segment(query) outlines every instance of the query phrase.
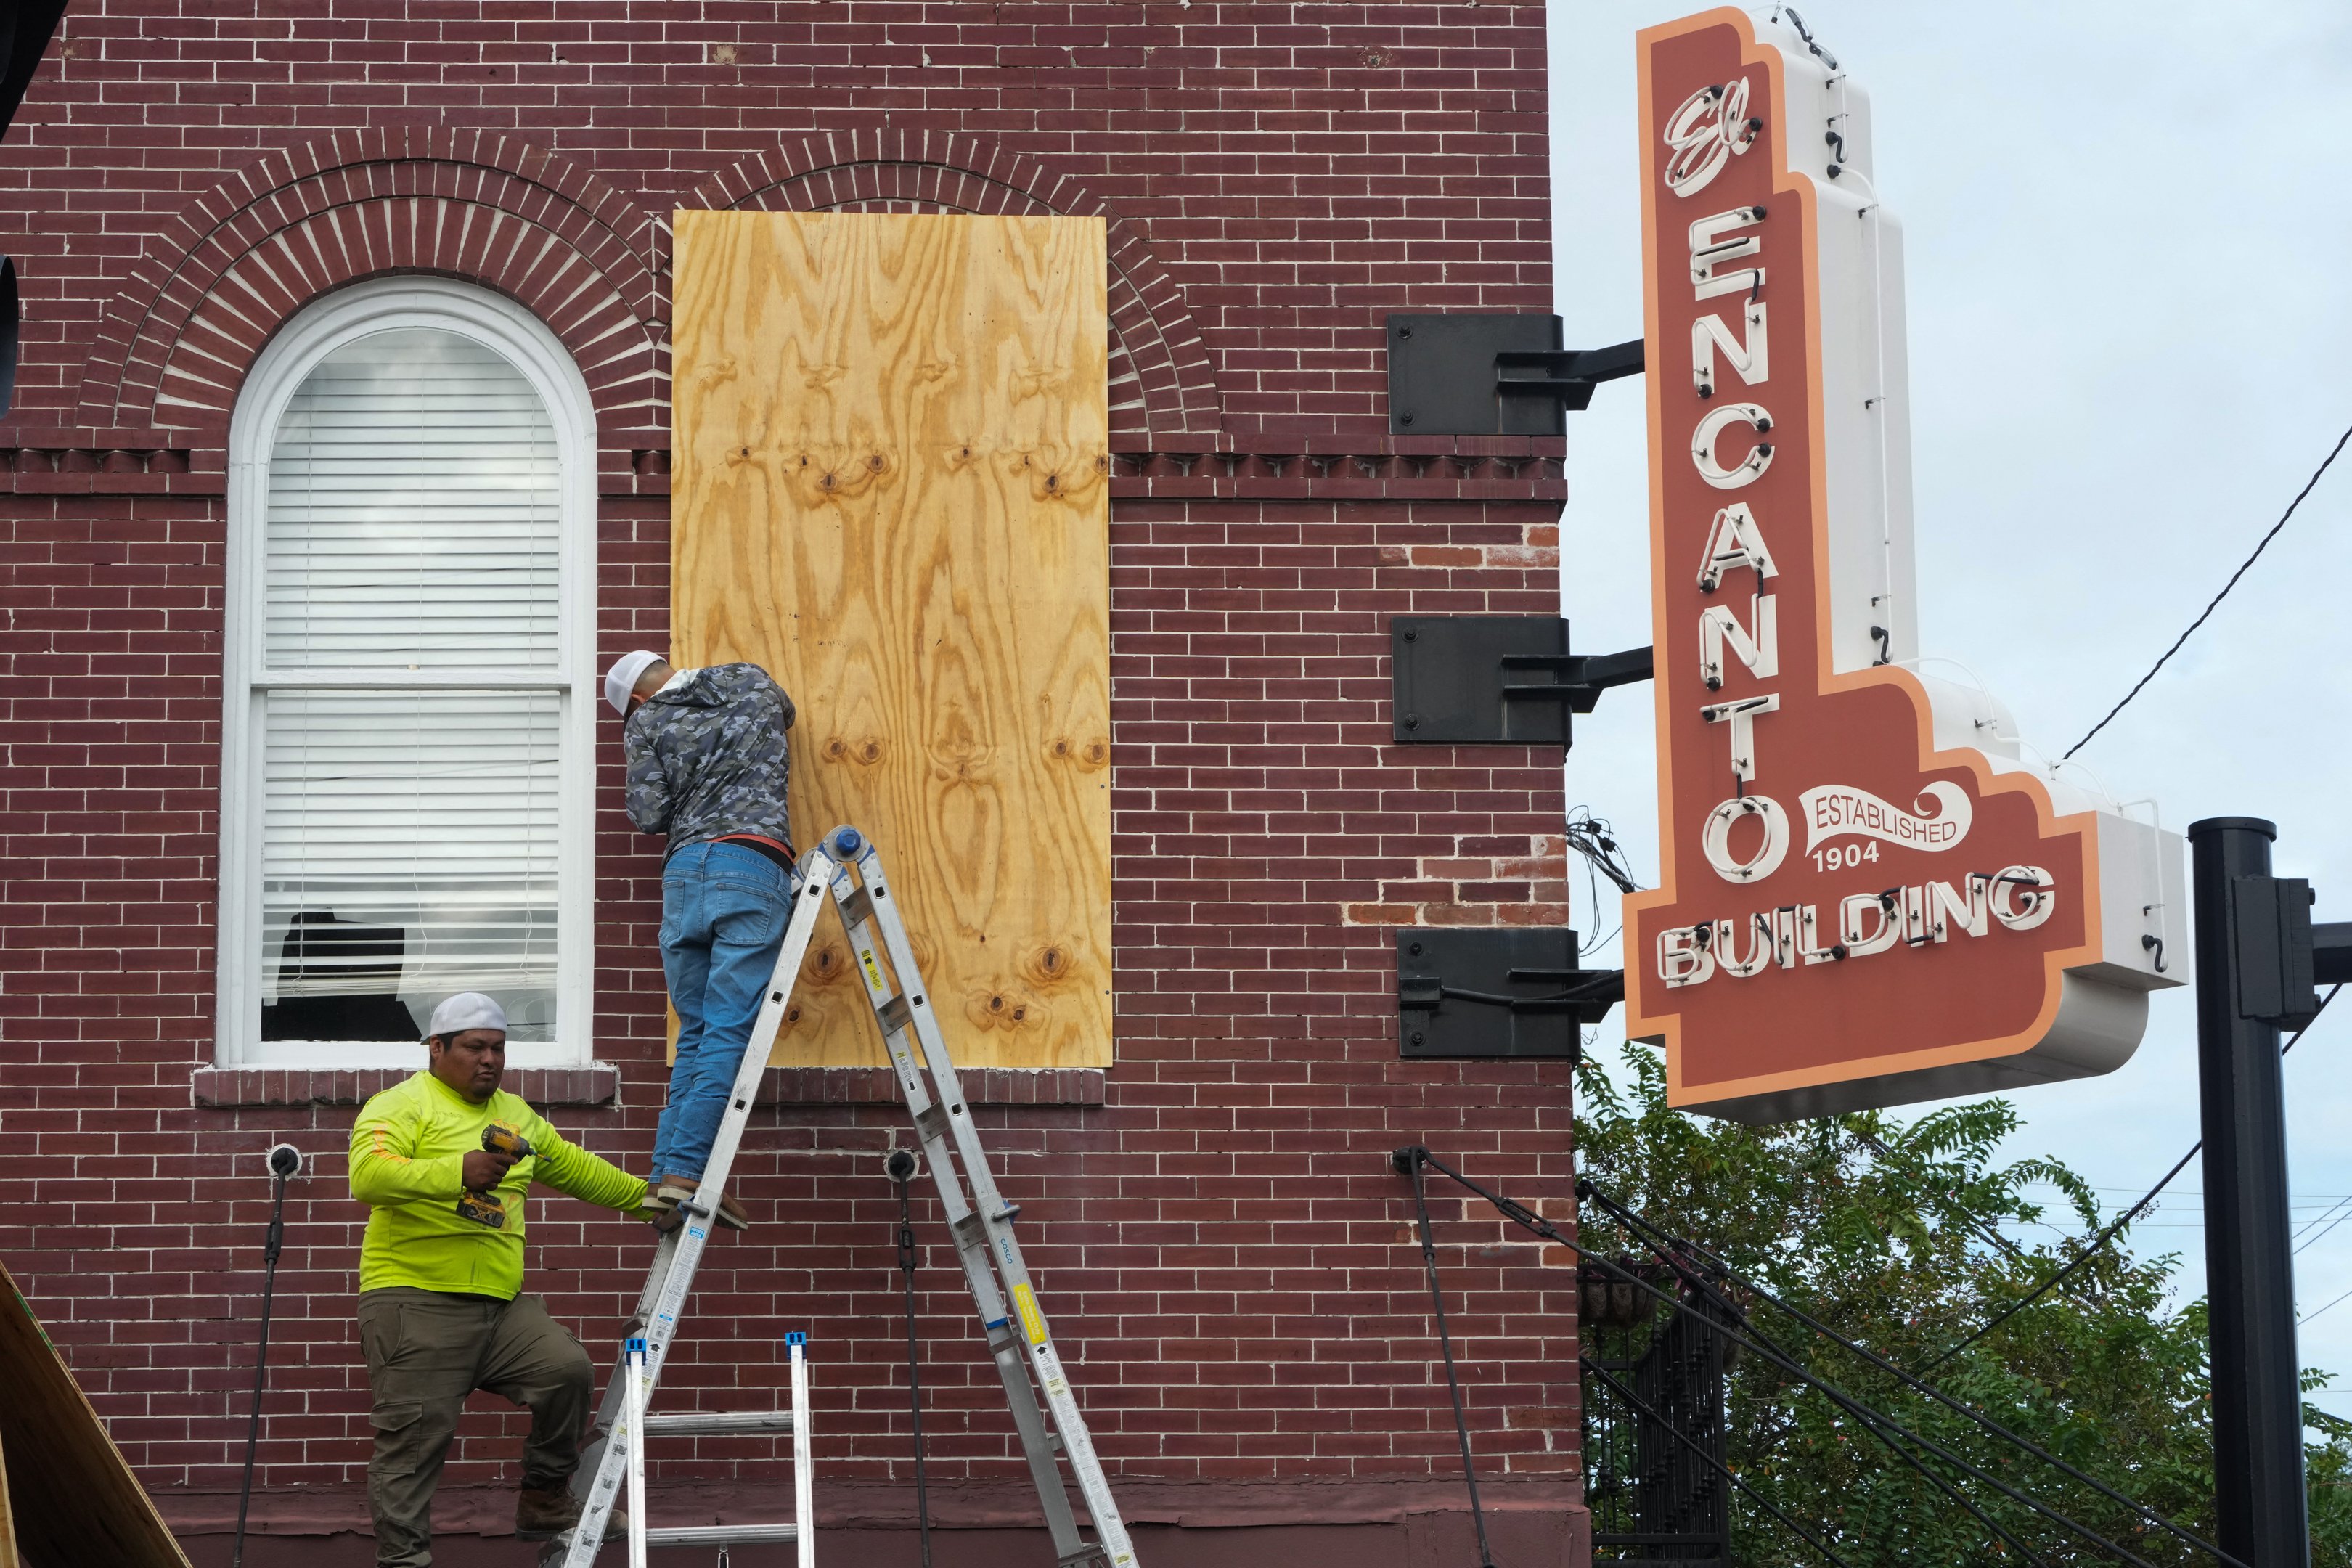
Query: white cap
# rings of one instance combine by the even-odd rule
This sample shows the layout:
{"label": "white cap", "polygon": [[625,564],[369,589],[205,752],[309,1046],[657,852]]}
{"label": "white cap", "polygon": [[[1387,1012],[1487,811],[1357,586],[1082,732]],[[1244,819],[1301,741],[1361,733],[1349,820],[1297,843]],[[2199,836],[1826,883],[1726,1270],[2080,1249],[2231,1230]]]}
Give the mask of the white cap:
{"label": "white cap", "polygon": [[505,1033],[508,1027],[507,1018],[499,1002],[488,994],[467,991],[446,997],[435,1007],[425,1039],[453,1036],[472,1029],[491,1029]]}
{"label": "white cap", "polygon": [[622,656],[609,669],[604,679],[604,694],[607,702],[618,713],[626,716],[629,700],[636,683],[647,668],[663,659],[663,655],[641,649]]}

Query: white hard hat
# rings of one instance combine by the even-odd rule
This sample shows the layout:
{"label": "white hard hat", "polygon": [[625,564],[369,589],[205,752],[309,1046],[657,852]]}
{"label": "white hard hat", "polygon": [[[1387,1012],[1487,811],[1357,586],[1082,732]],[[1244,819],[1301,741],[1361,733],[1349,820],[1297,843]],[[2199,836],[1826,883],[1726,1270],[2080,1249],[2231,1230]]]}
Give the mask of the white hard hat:
{"label": "white hard hat", "polygon": [[626,716],[629,700],[636,683],[649,667],[663,660],[663,656],[653,651],[639,649],[622,656],[609,669],[604,679],[604,694],[608,704],[618,713]]}
{"label": "white hard hat", "polygon": [[425,1038],[447,1037],[472,1029],[490,1029],[504,1033],[508,1027],[507,1018],[499,1003],[488,994],[476,992],[467,992],[450,995],[440,1002],[434,1010]]}

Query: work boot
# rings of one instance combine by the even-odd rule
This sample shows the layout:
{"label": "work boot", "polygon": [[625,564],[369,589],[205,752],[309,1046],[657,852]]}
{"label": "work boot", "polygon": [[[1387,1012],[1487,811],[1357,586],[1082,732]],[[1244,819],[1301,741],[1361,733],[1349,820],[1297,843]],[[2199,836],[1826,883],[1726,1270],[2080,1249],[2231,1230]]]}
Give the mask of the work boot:
{"label": "work boot", "polygon": [[649,1223],[657,1235],[666,1236],[678,1228],[683,1217],[674,1205],[663,1204],[649,1192],[637,1208],[631,1213],[630,1217]]}
{"label": "work boot", "polygon": [[[578,1525],[583,1507],[566,1487],[539,1488],[525,1486],[519,1493],[515,1522],[517,1539],[526,1541],[548,1541]],[[615,1507],[610,1513],[602,1540],[607,1543],[623,1538],[627,1533],[628,1522],[625,1510]]]}
{"label": "work boot", "polygon": [[[655,1178],[650,1187],[648,1201],[670,1208],[695,1197],[698,1190],[699,1178],[674,1175],[661,1175]],[[749,1230],[752,1221],[731,1194],[722,1193],[718,1206],[718,1219],[721,1225],[738,1231]]]}

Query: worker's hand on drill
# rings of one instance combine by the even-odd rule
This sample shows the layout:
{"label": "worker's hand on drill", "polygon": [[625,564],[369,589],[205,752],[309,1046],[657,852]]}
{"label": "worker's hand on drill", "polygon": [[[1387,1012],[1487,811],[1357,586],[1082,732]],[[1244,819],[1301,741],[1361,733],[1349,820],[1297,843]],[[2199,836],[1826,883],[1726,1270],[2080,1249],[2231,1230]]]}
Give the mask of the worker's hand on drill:
{"label": "worker's hand on drill", "polygon": [[467,1191],[484,1193],[496,1188],[517,1162],[519,1156],[506,1152],[489,1150],[478,1150],[465,1153],[462,1163],[462,1182]]}

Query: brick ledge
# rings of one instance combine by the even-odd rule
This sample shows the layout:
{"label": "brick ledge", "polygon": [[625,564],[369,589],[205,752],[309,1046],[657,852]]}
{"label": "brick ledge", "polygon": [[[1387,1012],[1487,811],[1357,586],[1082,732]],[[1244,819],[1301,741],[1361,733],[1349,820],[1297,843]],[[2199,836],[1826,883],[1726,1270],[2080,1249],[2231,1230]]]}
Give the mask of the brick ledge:
{"label": "brick ledge", "polygon": [[[219,1108],[314,1105],[354,1105],[412,1077],[415,1068],[303,1069],[269,1068],[202,1068],[194,1074],[193,1095],[197,1106]],[[504,1087],[535,1105],[609,1105],[617,1102],[620,1073],[611,1063],[593,1062],[583,1067],[515,1068],[507,1073]]]}
{"label": "brick ledge", "polygon": [[[1113,499],[1454,500],[1503,502],[1564,501],[1563,437],[1420,437],[1319,430],[1161,436],[1126,432],[1112,438],[1108,480]],[[226,489],[227,454],[216,429],[147,430],[0,426],[0,493],[221,495]],[[600,428],[596,461],[598,492],[604,498],[667,496],[672,458],[667,427]]]}
{"label": "brick ledge", "polygon": [[[1107,1103],[1107,1071],[1100,1068],[967,1068],[959,1073],[968,1104],[1014,1106],[1101,1106]],[[771,1068],[763,1075],[758,1103],[778,1105],[831,1105],[899,1104],[902,1099],[894,1072],[887,1068]]]}
{"label": "brick ledge", "polygon": [[[193,1091],[195,1105],[213,1108],[358,1104],[411,1077],[412,1068],[308,1069],[268,1068],[202,1068],[194,1074]],[[971,1068],[961,1073],[967,1103],[994,1106],[1100,1106],[1107,1103],[1107,1072],[1098,1068]],[[901,1099],[894,1074],[887,1068],[769,1068],[762,1079],[758,1103],[773,1106],[898,1104]],[[504,1086],[535,1105],[608,1106],[619,1102],[619,1069],[610,1063],[596,1062],[579,1068],[512,1069]]]}
{"label": "brick ledge", "polygon": [[[1114,1473],[1111,1485],[1129,1523],[1196,1529],[1318,1525],[1402,1524],[1418,1516],[1467,1513],[1467,1494],[1460,1480],[1400,1475],[1300,1480],[1208,1477],[1187,1480]],[[271,1489],[256,1493],[251,1528],[257,1536],[310,1536],[368,1531],[364,1487],[338,1485]],[[1020,1481],[932,1481],[928,1500],[935,1530],[1042,1529],[1035,1496]],[[656,1482],[664,1514],[709,1521],[786,1519],[793,1510],[790,1483],[751,1478],[726,1485],[665,1479]],[[814,1491],[818,1521],[824,1528],[912,1527],[915,1515],[911,1488],[889,1482],[823,1479]],[[1482,1476],[1482,1502],[1488,1514],[1582,1514],[1570,1455],[1538,1456],[1555,1473]],[[509,1488],[443,1486],[436,1499],[436,1534],[499,1537],[510,1533],[514,1495]],[[237,1494],[158,1488],[152,1494],[168,1524],[183,1538],[228,1534],[234,1530]]]}

